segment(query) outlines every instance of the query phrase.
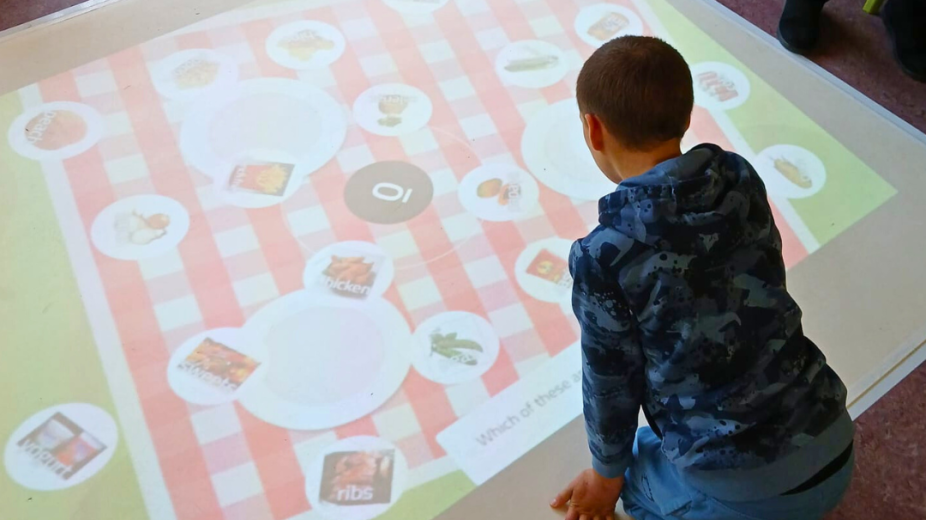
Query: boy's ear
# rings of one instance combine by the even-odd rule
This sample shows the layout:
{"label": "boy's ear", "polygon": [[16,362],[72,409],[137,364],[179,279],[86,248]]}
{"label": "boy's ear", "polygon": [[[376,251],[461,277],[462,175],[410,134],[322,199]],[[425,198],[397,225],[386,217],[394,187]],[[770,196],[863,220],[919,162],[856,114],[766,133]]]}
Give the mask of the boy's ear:
{"label": "boy's ear", "polygon": [[605,140],[605,133],[606,131],[600,119],[596,115],[589,113],[584,114],[584,119],[588,144],[592,149],[599,152],[603,151]]}

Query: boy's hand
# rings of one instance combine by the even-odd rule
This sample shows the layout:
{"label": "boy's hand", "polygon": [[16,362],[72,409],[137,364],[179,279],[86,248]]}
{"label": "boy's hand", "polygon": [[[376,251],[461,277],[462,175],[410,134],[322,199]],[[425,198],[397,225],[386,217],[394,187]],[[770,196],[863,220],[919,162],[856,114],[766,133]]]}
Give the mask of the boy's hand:
{"label": "boy's hand", "polygon": [[572,483],[551,502],[551,507],[558,509],[568,505],[568,511],[564,520],[614,520],[616,507],[624,482],[624,477],[609,479],[603,477],[592,469],[586,469]]}

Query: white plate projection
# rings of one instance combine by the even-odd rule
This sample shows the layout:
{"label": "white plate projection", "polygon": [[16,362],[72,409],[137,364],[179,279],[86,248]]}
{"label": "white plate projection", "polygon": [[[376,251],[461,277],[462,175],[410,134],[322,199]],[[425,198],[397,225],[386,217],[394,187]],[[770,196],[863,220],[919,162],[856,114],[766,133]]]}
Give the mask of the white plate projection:
{"label": "white plate projection", "polygon": [[180,136],[181,150],[187,162],[203,173],[214,178],[228,176],[230,171],[246,165],[236,163],[237,159],[248,152],[269,150],[292,157],[298,168],[310,174],[332,159],[343,143],[346,135],[346,114],[336,100],[323,90],[295,80],[275,78],[265,78],[245,81],[195,107],[184,121]]}
{"label": "white plate projection", "polygon": [[553,190],[573,198],[587,200],[596,200],[614,190],[616,185],[606,178],[594,162],[584,140],[579,110],[575,99],[567,99],[549,106],[536,114],[529,122],[522,139],[522,153],[528,168],[538,180]]}
{"label": "white plate projection", "polygon": [[412,341],[408,324],[398,310],[385,300],[377,299],[369,301],[362,307],[338,297],[313,295],[305,291],[298,291],[279,298],[263,308],[248,320],[245,330],[266,346],[270,369],[264,378],[257,382],[238,400],[254,415],[270,423],[286,428],[301,430],[317,430],[336,427],[360,418],[377,409],[397,391],[406,377],[410,364],[407,350]]}

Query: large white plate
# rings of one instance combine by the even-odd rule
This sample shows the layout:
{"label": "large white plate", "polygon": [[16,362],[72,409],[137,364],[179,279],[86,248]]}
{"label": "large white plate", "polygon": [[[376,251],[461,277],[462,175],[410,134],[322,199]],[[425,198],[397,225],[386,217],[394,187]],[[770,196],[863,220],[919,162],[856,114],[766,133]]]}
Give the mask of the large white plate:
{"label": "large white plate", "polygon": [[303,430],[328,429],[351,422],[374,411],[389,399],[400,387],[409,371],[410,359],[407,350],[412,340],[408,324],[398,310],[385,300],[373,299],[361,308],[335,297],[313,295],[306,291],[298,291],[275,300],[256,313],[245,325],[245,331],[264,342],[270,366],[267,374],[238,399],[242,405],[260,419],[285,428]]}
{"label": "large white plate", "polygon": [[346,136],[346,114],[336,100],[324,91],[296,80],[273,78],[264,78],[242,82],[222,94],[203,102],[189,113],[181,128],[180,147],[187,162],[205,174],[217,179],[227,174],[234,166],[234,160],[243,153],[254,150],[272,150],[295,158],[300,170],[309,174],[327,163],[339,150]]}
{"label": "large white plate", "polygon": [[549,106],[536,114],[529,122],[522,138],[522,153],[527,167],[536,178],[553,190],[573,198],[587,200],[596,200],[614,190],[616,185],[606,178],[596,165],[585,143],[579,109],[574,99],[568,99]]}

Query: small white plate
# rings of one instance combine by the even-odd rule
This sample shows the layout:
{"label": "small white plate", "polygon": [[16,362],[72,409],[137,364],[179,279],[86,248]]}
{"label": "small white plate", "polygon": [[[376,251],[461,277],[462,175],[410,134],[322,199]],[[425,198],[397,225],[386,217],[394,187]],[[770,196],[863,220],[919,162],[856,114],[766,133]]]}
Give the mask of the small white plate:
{"label": "small white plate", "polygon": [[612,4],[601,3],[588,6],[582,9],[577,16],[574,24],[574,28],[580,38],[591,46],[597,48],[615,38],[630,35],[643,35],[643,23],[639,16],[631,10],[624,7]]}
{"label": "small white plate", "polygon": [[433,106],[429,97],[421,90],[406,84],[393,83],[374,86],[362,93],[355,102],[353,108],[354,118],[360,126],[369,132],[377,135],[395,137],[412,133],[426,126],[433,113]]}
{"label": "small white plate", "polygon": [[[541,301],[559,304],[572,289],[572,280],[568,270],[568,261],[573,241],[555,237],[538,241],[531,244],[520,254],[515,264],[515,276],[522,289],[529,295]],[[557,258],[561,264],[565,264],[565,272],[559,283],[551,281],[535,274],[531,274],[531,266],[537,261],[542,260],[541,256],[549,253]]]}
{"label": "small white plate", "polygon": [[[413,357],[413,363],[416,370],[425,377],[440,384],[449,385],[457,384],[472,380],[481,376],[493,366],[497,359],[500,347],[499,339],[492,325],[481,316],[465,312],[455,311],[439,314],[428,319],[417,327],[414,333],[415,343]],[[434,351],[441,346],[434,341],[446,338],[451,341],[472,342],[480,347],[481,351],[464,348],[456,348],[458,355],[455,360]],[[441,343],[452,348],[448,342]],[[452,339],[446,336],[453,335]]]}
{"label": "small white plate", "polygon": [[[467,174],[460,183],[458,190],[459,199],[464,208],[483,220],[500,222],[515,220],[531,213],[538,203],[539,197],[539,186],[531,174],[510,163],[492,163],[480,166]],[[504,197],[507,202],[503,203],[500,197]]]}
{"label": "small white plate", "polygon": [[827,178],[825,165],[820,158],[808,150],[799,146],[787,144],[780,144],[769,147],[758,154],[755,166],[758,172],[763,179],[770,194],[782,196],[788,198],[805,198],[813,196],[823,188]]}
{"label": "small white plate", "polygon": [[[303,279],[306,290],[317,295],[334,297],[356,305],[361,305],[369,301],[378,299],[392,283],[395,271],[393,260],[382,248],[375,244],[361,241],[348,241],[330,245],[314,254],[308,262],[304,271]],[[356,284],[351,280],[340,279],[323,274],[330,268],[334,256],[351,258],[363,257],[362,261],[370,267],[375,276],[372,284]]]}
{"label": "small white plate", "polygon": [[190,226],[190,218],[185,208],[176,200],[158,195],[139,195],[119,200],[105,208],[95,219],[90,230],[91,239],[95,247],[105,255],[121,260],[136,260],[160,256],[175,248],[185,238]]}
{"label": "small white plate", "polygon": [[280,65],[291,69],[300,70],[320,69],[327,67],[341,57],[346,47],[346,42],[343,34],[331,25],[319,21],[305,20],[290,23],[277,28],[271,33],[266,42],[266,52],[272,60]]}
{"label": "small white plate", "polygon": [[[238,207],[249,208],[263,208],[280,204],[293,195],[303,184],[308,173],[304,165],[295,158],[291,154],[274,150],[261,150],[253,149],[238,155],[232,161],[233,166],[229,167],[227,172],[214,178],[214,186],[219,198],[227,203]],[[233,188],[233,176],[237,175],[237,166],[254,163],[280,163],[284,172],[289,171],[289,176],[282,193],[274,194],[261,193],[252,189]]]}
{"label": "small white plate", "polygon": [[692,65],[691,70],[696,104],[708,110],[726,111],[739,107],[747,101],[751,93],[751,85],[745,74],[734,66],[719,62],[703,62]]}
{"label": "small white plate", "polygon": [[[404,491],[408,476],[408,465],[404,455],[398,448],[385,439],[368,436],[357,436],[343,439],[324,448],[305,470],[306,480],[305,486],[307,497],[314,511],[331,520],[370,520],[381,515],[398,502]],[[376,454],[392,462],[387,466],[381,465],[380,469],[389,469],[379,476],[380,480],[374,479],[372,485],[365,483],[351,483],[337,490],[346,504],[342,505],[322,500],[323,488],[332,487],[337,479],[337,457],[362,453]],[[382,489],[375,489],[377,485],[389,488],[389,500],[377,503],[366,503],[377,493],[382,493]],[[361,504],[350,504],[351,499],[360,500]],[[392,482],[383,481],[390,474]],[[332,489],[325,489],[330,493],[336,491]]]}
{"label": "small white plate", "polygon": [[[234,328],[224,328],[204,331],[186,340],[171,356],[167,371],[168,381],[171,387],[178,396],[191,403],[207,406],[222,404],[235,400],[257,381],[264,377],[268,369],[266,352],[261,343],[255,339],[248,336],[246,330]],[[227,355],[222,357],[244,355],[257,364],[249,374],[242,374],[241,381],[235,381],[233,377],[219,375],[187,362],[187,357],[208,340],[213,343],[214,348],[222,349]],[[229,348],[232,352],[224,350]]]}
{"label": "small white plate", "polygon": [[98,473],[111,459],[117,448],[119,433],[115,422],[109,413],[95,405],[80,403],[71,403],[53,406],[35,414],[20,425],[10,436],[4,451],[4,463],[9,476],[17,483],[29,489],[44,491],[51,491],[69,488],[81,483]]}
{"label": "small white plate", "polygon": [[365,416],[380,407],[400,388],[408,372],[410,361],[408,349],[411,343],[411,332],[402,314],[386,300],[374,299],[359,307],[336,297],[314,295],[306,291],[299,291],[284,296],[268,304],[249,319],[244,328],[246,332],[265,344],[270,368],[265,377],[256,381],[238,401],[255,416],[269,423],[285,428],[300,430],[319,430],[337,427]]}
{"label": "small white plate", "polygon": [[565,54],[558,46],[548,42],[537,40],[525,40],[511,43],[502,49],[496,57],[495,67],[497,73],[504,83],[527,88],[540,89],[557,83],[565,77],[569,69]]}
{"label": "small white plate", "polygon": [[[166,98],[181,101],[193,99],[210,92],[215,92],[230,87],[238,80],[238,67],[232,58],[211,49],[189,49],[172,54],[160,62],[152,72],[153,83],[157,91]],[[178,79],[178,75],[185,73],[193,74],[195,67],[204,68],[215,67],[214,71],[201,73],[214,75],[211,79],[195,81],[191,84],[184,84],[183,80]]]}
{"label": "small white plate", "polygon": [[575,99],[567,99],[549,106],[539,112],[529,121],[522,138],[522,154],[528,168],[540,182],[557,192],[576,199],[596,200],[613,191],[616,187],[597,167],[585,143],[580,113]]}
{"label": "small white plate", "polygon": [[[104,134],[105,130],[102,118],[97,111],[87,105],[65,101],[58,101],[37,106],[27,110],[14,120],[8,132],[9,142],[14,151],[25,157],[41,161],[46,160],[61,160],[81,154],[96,144]],[[60,145],[55,144],[53,140],[61,141]],[[39,143],[45,143],[43,148]]]}

